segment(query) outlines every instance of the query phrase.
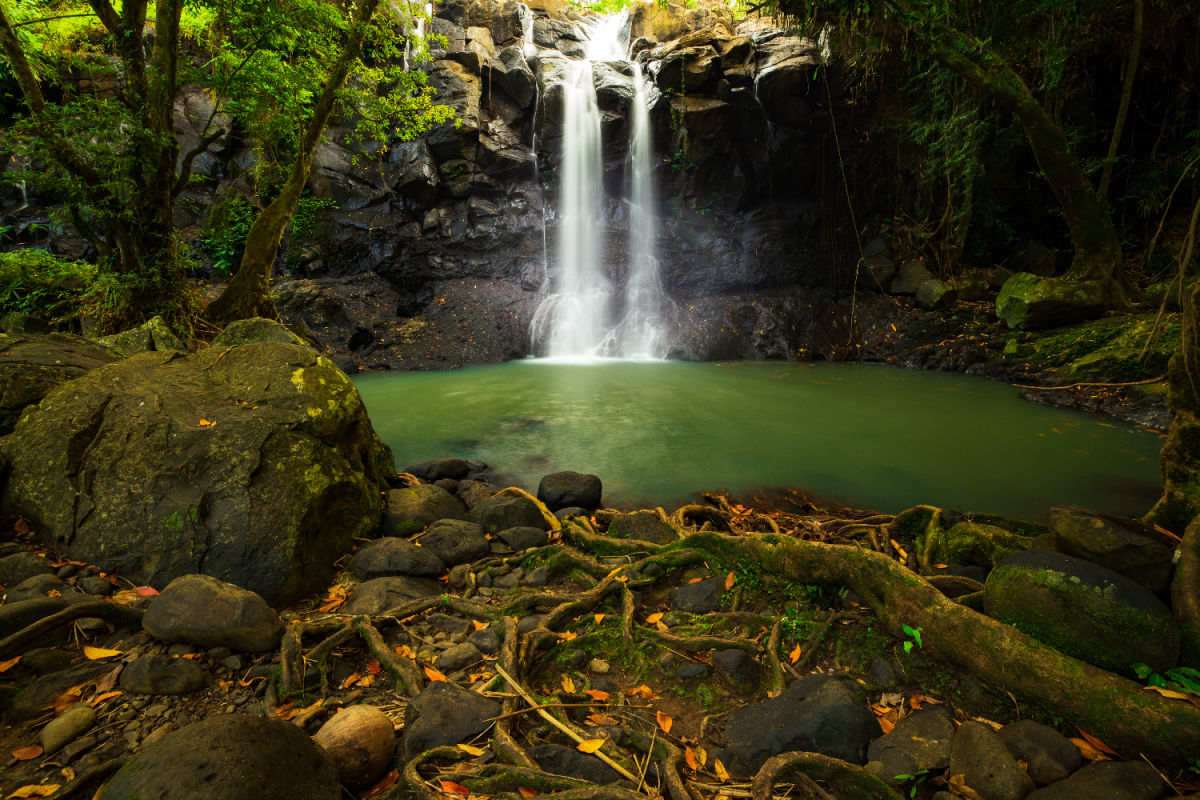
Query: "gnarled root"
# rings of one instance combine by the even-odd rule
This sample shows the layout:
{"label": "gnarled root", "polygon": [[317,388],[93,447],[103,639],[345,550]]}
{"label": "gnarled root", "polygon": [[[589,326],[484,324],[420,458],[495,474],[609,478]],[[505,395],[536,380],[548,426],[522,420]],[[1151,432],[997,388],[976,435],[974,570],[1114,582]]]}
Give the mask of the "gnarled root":
{"label": "gnarled root", "polygon": [[[786,752],[768,759],[760,768],[753,780],[751,787],[752,800],[770,800],[775,783],[785,774],[793,774],[792,782],[804,789],[809,797],[819,800],[836,800],[840,798],[854,798],[858,800],[902,800],[901,796],[881,779],[863,768],[844,761],[815,753],[799,752]],[[832,792],[827,791],[817,784],[815,780],[821,780],[832,788]]]}

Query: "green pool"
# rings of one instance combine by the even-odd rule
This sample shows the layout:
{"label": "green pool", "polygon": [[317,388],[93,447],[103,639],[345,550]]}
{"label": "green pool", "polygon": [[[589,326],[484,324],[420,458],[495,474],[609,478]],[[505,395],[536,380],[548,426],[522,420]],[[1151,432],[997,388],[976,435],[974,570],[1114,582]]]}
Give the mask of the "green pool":
{"label": "green pool", "polygon": [[794,487],[852,505],[892,512],[920,503],[1040,520],[1050,505],[1072,503],[1120,515],[1142,514],[1159,494],[1158,435],[1090,415],[1048,408],[1018,399],[1016,390],[1001,383],[963,376],[857,364],[614,362],[575,364],[532,360],[450,371],[369,374],[356,381],[376,429],[394,451],[397,466],[448,456],[482,460],[532,491],[543,474],[566,469],[595,473],[603,479],[606,503],[666,505],[704,489],[724,488],[736,493],[766,487]]}

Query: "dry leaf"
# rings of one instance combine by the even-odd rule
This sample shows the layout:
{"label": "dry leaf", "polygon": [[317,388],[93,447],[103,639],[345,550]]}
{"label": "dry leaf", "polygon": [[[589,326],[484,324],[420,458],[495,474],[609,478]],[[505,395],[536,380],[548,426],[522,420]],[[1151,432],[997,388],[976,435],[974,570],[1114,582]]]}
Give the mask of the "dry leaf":
{"label": "dry leaf", "polygon": [[197,427],[201,427],[205,428],[214,426],[214,422],[202,417],[198,420]]}
{"label": "dry leaf", "polygon": [[146,597],[155,596],[159,594],[158,590],[150,586],[140,586],[133,589],[139,597]]}
{"label": "dry leaf", "polygon": [[97,660],[121,655],[124,653],[119,650],[106,649],[90,646],[83,646],[83,653],[88,660]]}
{"label": "dry leaf", "polygon": [[653,701],[659,697],[651,688],[644,684],[626,691],[625,694],[631,697],[636,696],[648,701]]}
{"label": "dry leaf", "polygon": [[1111,760],[1110,757],[1083,739],[1074,737],[1069,739],[1079,750],[1083,758],[1089,761],[1104,761]]}
{"label": "dry leaf", "polygon": [[445,780],[441,780],[438,782],[442,792],[450,794],[455,794],[470,795],[472,791],[466,787],[454,782]]}
{"label": "dry leaf", "polygon": [[569,675],[563,674],[561,677],[561,684],[564,692],[570,694],[575,692],[575,686],[573,680]]}
{"label": "dry leaf", "polygon": [[413,658],[415,655],[411,648],[407,645],[402,645],[395,647],[394,652],[402,657],[409,658]]}
{"label": "dry leaf", "polygon": [[725,783],[729,778],[729,774],[720,760],[721,759],[715,759],[713,769],[720,783]]}
{"label": "dry leaf", "polygon": [[484,749],[463,743],[459,743],[456,747],[472,756],[481,756],[486,752]]}
{"label": "dry leaf", "polygon": [[57,697],[49,707],[53,708],[56,715],[60,715],[70,707],[82,701],[82,684],[70,688]]}
{"label": "dry leaf", "polygon": [[1118,753],[1097,738],[1081,728],[1076,726],[1082,737],[1089,743],[1097,749],[1102,752],[1115,757],[1120,757]]}
{"label": "dry leaf", "polygon": [[673,724],[673,720],[672,716],[661,711],[656,711],[656,719],[659,726],[665,733],[669,733]]}
{"label": "dry leaf", "polygon": [[699,765],[697,761],[695,753],[689,745],[685,750],[684,755],[685,761],[688,767],[694,771],[699,770]]}
{"label": "dry leaf", "polygon": [[577,638],[578,634],[571,631],[566,631],[568,632],[559,633],[558,638],[562,641],[569,641]]}
{"label": "dry leaf", "polygon": [[123,668],[123,664],[119,664],[103,676],[96,682],[95,689],[97,693],[104,693],[113,689],[116,685],[120,674]]}
{"label": "dry leaf", "polygon": [[20,662],[22,656],[18,655],[11,659],[1,662],[0,663],[0,673],[6,672]]}
{"label": "dry leaf", "polygon": [[94,708],[97,707],[106,701],[115,697],[123,695],[123,691],[117,690],[102,693],[93,698],[88,704]]}
{"label": "dry leaf", "polygon": [[526,786],[519,786],[518,789],[519,792],[523,798],[531,798],[537,796],[538,793],[536,789]]}
{"label": "dry leaf", "polygon": [[688,585],[700,582],[705,579],[701,577],[693,577],[688,581]]}
{"label": "dry leaf", "polygon": [[477,620],[472,620],[473,627],[476,632],[484,630],[488,627],[488,624]]}
{"label": "dry leaf", "polygon": [[586,717],[587,722],[594,726],[599,726],[614,725],[618,724],[618,720],[611,716],[599,713],[595,713]]}
{"label": "dry leaf", "polygon": [[610,698],[610,693],[604,691],[591,689],[585,692],[589,697],[598,702],[607,702]]}
{"label": "dry leaf", "polygon": [[600,739],[590,739],[579,743],[576,749],[582,752],[590,754],[599,751],[607,740],[602,738]]}
{"label": "dry leaf", "polygon": [[1165,697],[1173,699],[1190,700],[1190,696],[1184,693],[1156,686],[1147,686],[1143,689],[1156,692]]}
{"label": "dry leaf", "polygon": [[598,613],[594,615],[595,624],[599,625],[607,615],[603,613]]}
{"label": "dry leaf", "polygon": [[886,717],[881,716],[877,718],[880,727],[884,734],[891,733],[895,726],[893,722]]}
{"label": "dry leaf", "polygon": [[374,800],[382,795],[394,786],[399,777],[399,771],[394,769],[386,774],[379,782],[364,794],[360,800]]}
{"label": "dry leaf", "polygon": [[276,711],[276,717],[286,721],[294,718],[299,715],[313,710],[320,707],[325,700],[319,699],[310,706],[301,708],[297,708],[289,703],[281,704]]}
{"label": "dry leaf", "polygon": [[23,518],[18,518],[13,525],[14,532],[18,534],[26,534],[30,532],[31,528],[29,522]]}
{"label": "dry leaf", "polygon": [[649,624],[654,624],[659,622],[664,616],[663,612],[657,612],[647,616],[645,621]]}
{"label": "dry leaf", "polygon": [[368,674],[373,676],[379,674],[381,670],[381,663],[375,658],[373,657],[368,660],[367,669]]}
{"label": "dry leaf", "polygon": [[355,671],[344,679],[341,683],[340,689],[346,689],[355,684],[362,677],[361,672]]}
{"label": "dry leaf", "polygon": [[696,758],[702,768],[707,765],[707,752],[702,746],[697,746],[694,750]]}
{"label": "dry leaf", "polygon": [[12,756],[18,760],[32,760],[42,755],[44,751],[42,747],[38,745],[32,745],[11,751]]}
{"label": "dry leaf", "polygon": [[734,586],[736,582],[736,576],[734,572],[730,571],[725,578],[724,585],[725,591],[730,591]]}
{"label": "dry leaf", "polygon": [[366,688],[373,686],[376,681],[376,676],[370,674],[362,676],[353,684],[357,687]]}
{"label": "dry leaf", "polygon": [[10,800],[16,798],[41,798],[48,797],[56,792],[60,787],[60,785],[54,784],[45,784],[41,785],[26,785],[16,790],[7,796]]}
{"label": "dry leaf", "polygon": [[605,579],[611,578],[615,577],[625,569],[627,565],[618,566],[605,576]]}
{"label": "dry leaf", "polygon": [[74,769],[70,767],[63,767],[60,771],[60,775],[68,782],[73,781],[76,776]]}
{"label": "dry leaf", "polygon": [[435,682],[442,681],[446,681],[446,677],[441,673],[427,666],[423,668],[430,681]]}
{"label": "dry leaf", "polygon": [[789,659],[790,663],[795,663],[800,657],[802,653],[802,647],[798,643],[789,654]]}

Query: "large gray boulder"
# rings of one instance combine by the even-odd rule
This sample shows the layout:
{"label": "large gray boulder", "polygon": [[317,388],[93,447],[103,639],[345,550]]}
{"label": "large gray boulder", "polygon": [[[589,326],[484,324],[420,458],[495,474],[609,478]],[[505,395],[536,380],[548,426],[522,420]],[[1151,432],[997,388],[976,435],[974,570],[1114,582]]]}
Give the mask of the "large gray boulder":
{"label": "large gray boulder", "polygon": [[984,609],[991,616],[1013,626],[1036,639],[1074,657],[1111,671],[1131,674],[1130,665],[1140,661],[1161,672],[1176,665],[1180,646],[1180,630],[1169,609],[1144,587],[1119,574],[1086,560],[1051,551],[1030,550],[1013,554],[996,565],[987,578],[984,596]]}
{"label": "large gray boulder", "polygon": [[1105,312],[1104,293],[1099,283],[1074,281],[1063,278],[1043,278],[1031,273],[1016,273],[1004,283],[996,300],[996,315],[1011,328],[1021,330],[1039,330],[1097,318]]}
{"label": "large gray boulder", "polygon": [[207,575],[185,575],[172,581],[150,606],[143,617],[143,627],[154,637],[165,642],[185,642],[208,648],[224,646],[236,651],[261,652],[276,649],[283,632],[282,620],[259,595]]}
{"label": "large gray boulder", "polygon": [[335,562],[355,538],[371,535],[379,524],[379,492],[393,469],[390,452],[375,435],[354,384],[327,359],[307,348],[276,342],[261,342],[185,355],[174,351],[145,353],[101,367],[50,393],[0,445],[0,456],[9,462],[9,480],[2,497],[5,510],[26,517],[46,545],[107,570],[119,565],[123,577],[160,588],[183,574],[204,573],[256,592],[274,604],[327,587]]}
{"label": "large gray boulder", "polygon": [[1092,561],[1130,578],[1155,593],[1161,592],[1169,583],[1172,571],[1173,548],[1152,538],[1155,534],[1152,528],[1141,523],[1124,520],[1077,507],[1057,506],[1050,509],[1048,516],[1048,525],[1055,538],[1056,550]]}
{"label": "large gray boulder", "polygon": [[81,337],[59,333],[41,334],[0,334],[0,436],[11,432],[23,410],[38,402],[51,390],[61,384],[121,358],[113,350]]}

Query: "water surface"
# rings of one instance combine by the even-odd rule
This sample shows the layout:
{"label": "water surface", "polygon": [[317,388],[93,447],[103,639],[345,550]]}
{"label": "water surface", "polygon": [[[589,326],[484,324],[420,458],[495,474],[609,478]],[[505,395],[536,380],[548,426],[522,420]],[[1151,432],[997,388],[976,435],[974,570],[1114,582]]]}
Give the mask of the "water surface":
{"label": "water surface", "polygon": [[1041,406],[1020,399],[1013,387],[983,379],[862,364],[611,362],[578,364],[531,360],[451,371],[371,374],[356,381],[375,427],[394,452],[397,466],[448,456],[482,460],[534,491],[543,474],[566,469],[597,474],[603,479],[606,503],[669,504],[704,489],[726,488],[735,494],[762,487],[792,487],[856,506],[892,512],[920,503],[1041,520],[1050,505],[1070,503],[1122,515],[1143,514],[1158,496],[1160,436],[1099,417]]}

